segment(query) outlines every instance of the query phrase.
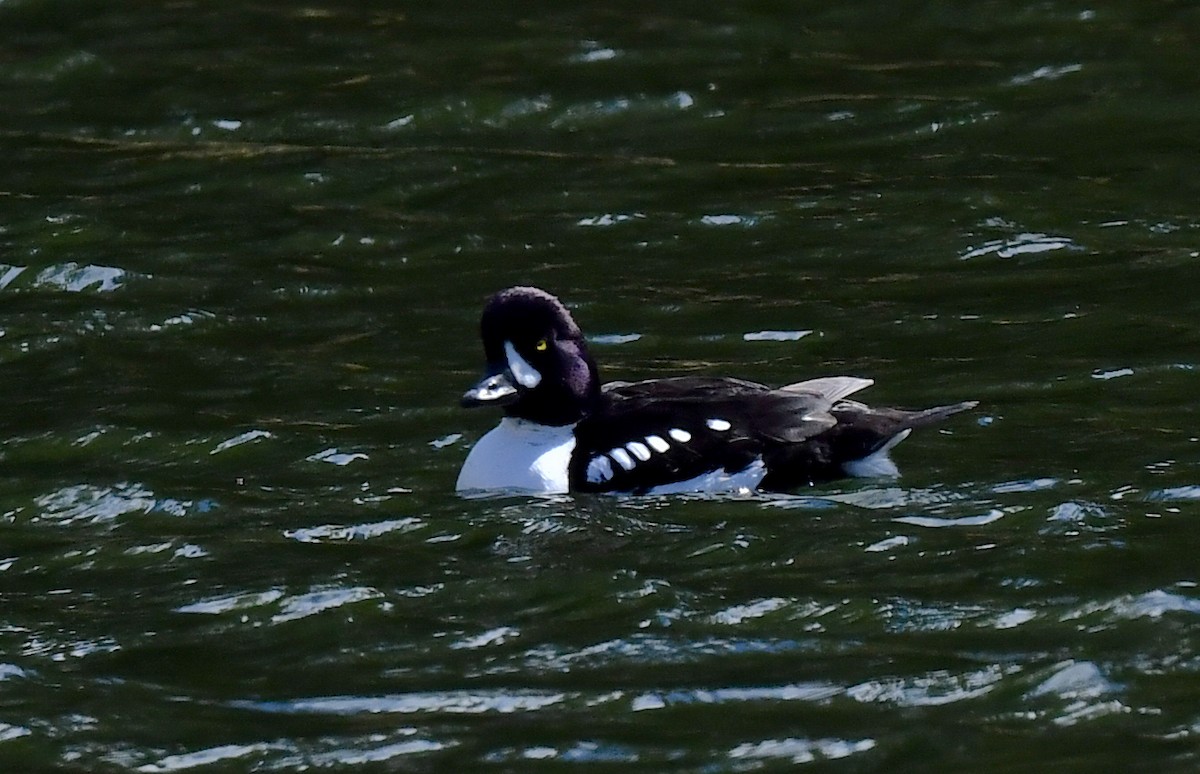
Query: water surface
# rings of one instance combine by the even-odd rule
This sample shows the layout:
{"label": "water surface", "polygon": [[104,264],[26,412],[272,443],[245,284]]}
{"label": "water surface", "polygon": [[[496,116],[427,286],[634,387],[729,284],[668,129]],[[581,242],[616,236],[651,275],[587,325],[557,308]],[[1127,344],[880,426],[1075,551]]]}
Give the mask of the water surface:
{"label": "water surface", "polygon": [[[408,4],[64,3],[0,2],[0,361],[5,387],[0,464],[0,764],[12,771],[756,771],[810,764],[843,771],[1195,769],[1200,681],[1198,340],[1197,11],[1187,3],[741,3],[470,8]],[[607,379],[703,372],[781,383],[839,372],[874,378],[869,400],[908,407],[978,398],[981,409],[899,446],[900,481],[843,482],[781,497],[460,499],[452,491],[458,465],[495,417],[459,410],[456,398],[480,373],[477,316],[485,295],[514,283],[536,283],[564,297],[589,333]]]}

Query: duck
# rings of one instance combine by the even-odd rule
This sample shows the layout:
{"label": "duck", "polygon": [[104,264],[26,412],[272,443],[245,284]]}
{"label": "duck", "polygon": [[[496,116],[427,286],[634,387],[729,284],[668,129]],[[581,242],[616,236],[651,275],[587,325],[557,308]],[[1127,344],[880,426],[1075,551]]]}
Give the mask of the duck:
{"label": "duck", "polygon": [[461,396],[463,408],[498,407],[504,412],[499,424],[480,438],[468,452],[455,486],[461,494],[526,493],[550,495],[570,493],[685,494],[788,492],[848,477],[896,477],[899,473],[890,452],[915,429],[931,425],[978,406],[978,401],[965,401],[922,410],[871,407],[848,397],[874,384],[872,379],[850,376],[826,376],[775,387],[736,378],[694,375],[603,383],[582,331],[565,305],[552,294],[536,287],[514,286],[488,297],[479,322],[486,366],[483,378]]}

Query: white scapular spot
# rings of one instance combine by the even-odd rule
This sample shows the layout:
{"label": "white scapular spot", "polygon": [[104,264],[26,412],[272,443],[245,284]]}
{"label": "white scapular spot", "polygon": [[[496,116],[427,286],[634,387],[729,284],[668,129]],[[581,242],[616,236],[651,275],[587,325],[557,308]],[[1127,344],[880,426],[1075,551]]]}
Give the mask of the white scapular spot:
{"label": "white scapular spot", "polygon": [[686,443],[690,441],[692,436],[689,432],[678,428],[672,428],[667,434],[674,440],[680,443]]}
{"label": "white scapular spot", "polygon": [[651,455],[649,448],[641,442],[634,441],[626,444],[625,447],[634,457],[641,461],[645,461],[649,459]]}
{"label": "white scapular spot", "polygon": [[715,431],[726,431],[731,428],[731,424],[727,420],[716,418],[709,418],[706,422],[707,427]]}
{"label": "white scapular spot", "polygon": [[617,447],[609,451],[608,455],[622,467],[625,471],[632,470],[636,463],[625,449]]}
{"label": "white scapular spot", "polygon": [[519,384],[528,389],[532,389],[538,386],[543,378],[539,371],[528,363],[517,351],[510,341],[505,341],[504,347],[510,372]]}
{"label": "white scapular spot", "polygon": [[613,471],[610,459],[607,456],[601,455],[594,458],[590,461],[586,471],[586,478],[589,483],[599,483],[611,479],[613,475]]}
{"label": "white scapular spot", "polygon": [[665,453],[669,448],[669,444],[664,439],[657,435],[649,435],[644,439],[650,448],[659,453]]}

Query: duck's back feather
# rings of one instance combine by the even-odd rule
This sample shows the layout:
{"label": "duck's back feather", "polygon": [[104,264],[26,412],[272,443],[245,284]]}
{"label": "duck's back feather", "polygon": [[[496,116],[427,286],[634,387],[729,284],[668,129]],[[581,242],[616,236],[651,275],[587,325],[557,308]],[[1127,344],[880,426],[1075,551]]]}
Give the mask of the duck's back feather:
{"label": "duck's back feather", "polygon": [[766,459],[768,473],[762,484],[763,489],[788,490],[818,482],[833,480],[849,475],[860,476],[897,475],[897,470],[888,456],[889,451],[915,428],[939,422],[952,415],[977,406],[976,400],[918,411],[888,408],[874,408],[856,401],[840,400],[829,410],[836,422],[829,430],[804,443],[774,448]]}
{"label": "duck's back feather", "polygon": [[777,388],[733,378],[681,377],[633,382],[613,382],[603,386],[602,405],[576,427],[577,444],[569,472],[572,488],[584,491],[645,491],[718,472],[734,473],[759,463],[765,470],[760,489],[785,490],[851,475],[895,475],[895,468],[886,455],[913,428],[938,421],[975,405],[970,402],[920,411],[872,408],[845,397],[871,385],[873,381],[854,377],[829,377],[809,380]]}
{"label": "duck's back feather", "polygon": [[832,402],[836,402],[850,395],[874,384],[874,380],[848,376],[836,376],[834,377],[823,377],[806,380],[783,386],[779,390],[798,393],[814,393],[822,396]]}
{"label": "duck's back feather", "polygon": [[613,383],[605,386],[603,406],[576,427],[577,449],[572,461],[571,481],[578,489],[598,491],[642,491],[702,475],[718,469],[731,473],[745,468],[777,445],[797,445],[834,427],[837,421],[830,412],[834,402],[819,391],[781,390],[738,379],[693,377],[681,377],[630,383]]}

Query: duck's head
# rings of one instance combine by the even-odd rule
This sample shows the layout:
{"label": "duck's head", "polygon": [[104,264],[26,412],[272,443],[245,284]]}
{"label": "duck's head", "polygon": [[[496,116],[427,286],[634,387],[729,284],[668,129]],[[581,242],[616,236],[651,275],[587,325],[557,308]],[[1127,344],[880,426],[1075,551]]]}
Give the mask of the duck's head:
{"label": "duck's head", "polygon": [[588,352],[582,332],[562,303],[551,294],[537,288],[518,286],[498,292],[487,301],[482,314],[480,326],[487,366],[485,377],[462,396],[462,406],[469,407],[488,405],[503,406],[507,415],[544,424],[563,425],[580,420],[599,400],[600,390],[597,369]]}

